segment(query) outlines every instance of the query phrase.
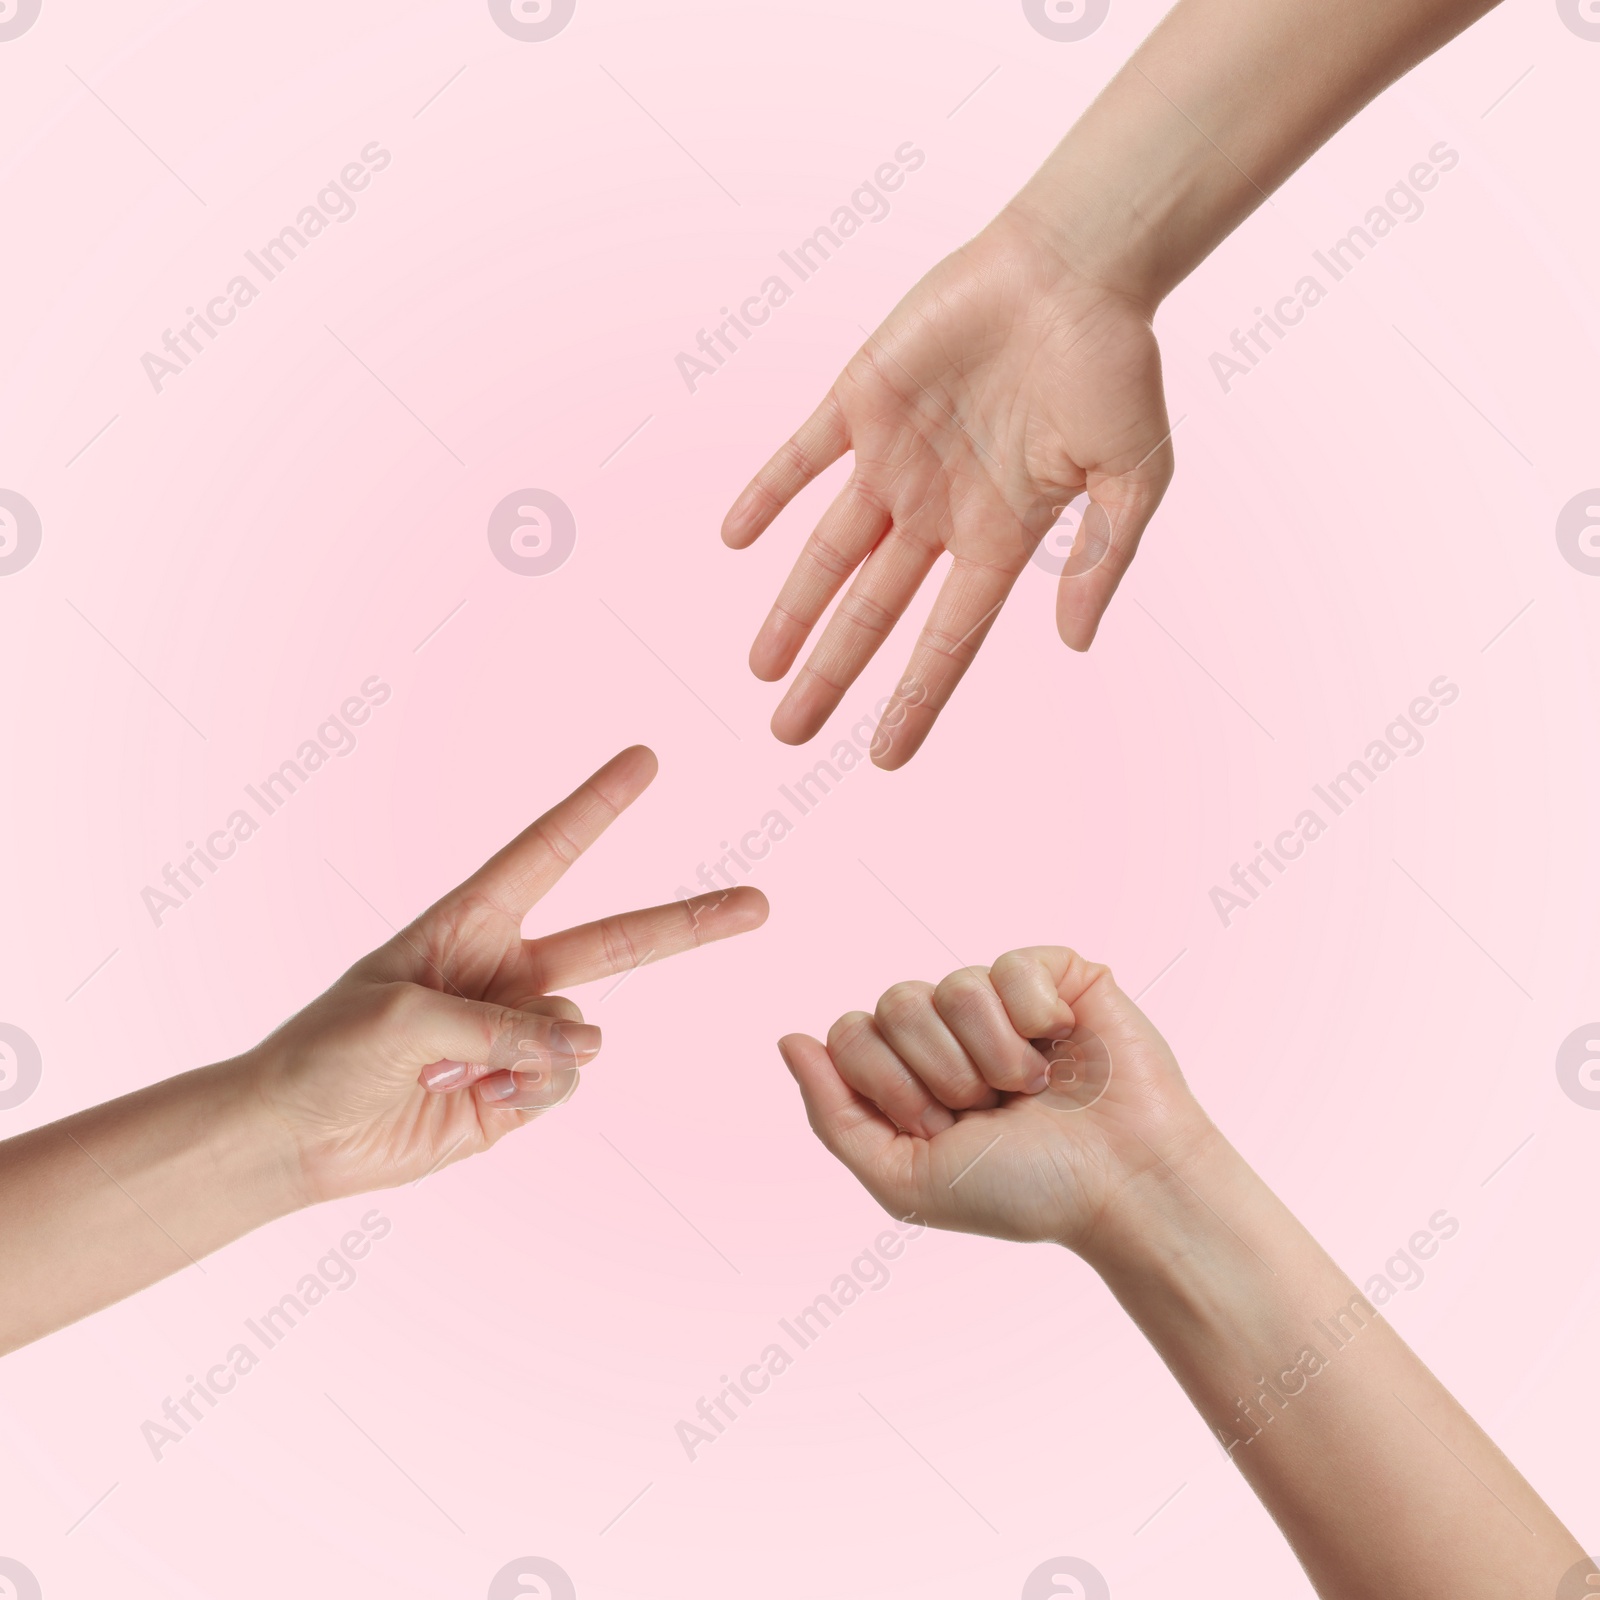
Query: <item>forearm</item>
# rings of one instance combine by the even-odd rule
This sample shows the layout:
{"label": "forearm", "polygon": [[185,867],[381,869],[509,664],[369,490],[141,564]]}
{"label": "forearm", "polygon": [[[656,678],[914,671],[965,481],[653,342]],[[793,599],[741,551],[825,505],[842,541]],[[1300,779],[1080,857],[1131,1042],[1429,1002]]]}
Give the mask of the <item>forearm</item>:
{"label": "forearm", "polygon": [[1379,92],[1492,8],[1496,0],[1349,0],[1334,6],[1307,0],[1181,0],[1091,106],[1009,208],[1056,238],[1076,269],[1112,283],[1153,307],[1329,137]]}
{"label": "forearm", "polygon": [[1240,1157],[1219,1138],[1175,1171],[1160,1165],[1135,1182],[1090,1258],[1162,1357],[1289,1540],[1325,1600],[1428,1600],[1445,1593],[1463,1600],[1546,1600],[1583,1552],[1530,1486]]}
{"label": "forearm", "polygon": [[15,1349],[194,1262],[231,1240],[299,1206],[298,1177],[290,1148],[237,1062],[184,1074],[0,1144],[0,1354]]}

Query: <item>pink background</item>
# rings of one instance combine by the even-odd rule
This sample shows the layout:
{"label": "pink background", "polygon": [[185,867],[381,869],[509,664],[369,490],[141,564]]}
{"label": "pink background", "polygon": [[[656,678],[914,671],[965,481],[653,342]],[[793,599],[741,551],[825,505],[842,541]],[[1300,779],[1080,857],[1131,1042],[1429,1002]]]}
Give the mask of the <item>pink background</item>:
{"label": "pink background", "polygon": [[[1543,1],[1505,8],[1362,115],[1182,288],[1160,315],[1180,475],[1090,656],[1056,642],[1051,578],[1031,567],[925,753],[898,775],[856,770],[756,872],[775,914],[760,934],[578,995],[609,1046],[572,1104],[487,1157],[408,1189],[296,1216],[0,1365],[0,1546],[55,1596],[479,1596],[515,1556],[558,1561],[584,1596],[1012,1595],[1052,1555],[1092,1561],[1117,1597],[1310,1593],[1272,1524],[1088,1269],[1061,1254],[930,1233],[719,1442],[687,1462],[672,1429],[884,1226],[873,1204],[812,1140],[772,1042],[920,977],[1033,940],[1070,941],[1117,969],[1171,1040],[1208,1109],[1343,1263],[1364,1282],[1442,1207],[1461,1229],[1387,1312],[1581,1536],[1600,1544],[1592,1181],[1600,1124],[1556,1083],[1558,1043],[1597,1016],[1600,583],[1560,557],[1557,511],[1600,480],[1595,175],[1600,54]],[[811,750],[782,748],[765,731],[777,693],[746,674],[746,646],[840,467],[750,553],[719,544],[723,510],[895,299],[1014,190],[1160,14],[1127,0],[1083,43],[1048,42],[1013,4],[593,3],[547,43],[514,42],[479,3],[45,3],[35,27],[0,48],[0,482],[38,507],[43,549],[0,586],[4,746],[0,1016],[39,1042],[44,1082],[0,1123],[8,1134],[249,1045],[618,747],[643,739],[663,758],[657,786],[535,915],[541,928],[668,897],[766,811],[895,681],[924,602]],[[138,894],[371,673],[395,690],[360,737],[159,930]],[[1442,673],[1460,699],[1287,876],[1225,930],[1207,892]],[[925,167],[726,367],[689,394],[673,358],[907,139]],[[159,1463],[139,1428],[374,1206],[393,1222],[347,1292],[334,1294]],[[1268,359],[1223,395],[1207,358],[1444,139],[1460,164]],[[158,396],[139,359],[374,139],[393,160],[334,225]],[[578,520],[576,552],[552,575],[516,577],[488,549],[489,509],[522,486],[559,494]]]}

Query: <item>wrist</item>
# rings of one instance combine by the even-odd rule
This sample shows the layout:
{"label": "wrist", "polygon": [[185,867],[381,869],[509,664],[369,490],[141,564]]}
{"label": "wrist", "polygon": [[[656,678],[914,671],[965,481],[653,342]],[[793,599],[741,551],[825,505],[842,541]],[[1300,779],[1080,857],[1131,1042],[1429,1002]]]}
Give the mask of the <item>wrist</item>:
{"label": "wrist", "polygon": [[219,1120],[215,1138],[215,1158],[219,1166],[228,1168],[239,1188],[263,1214],[263,1221],[301,1209],[318,1201],[310,1175],[303,1140],[265,1091],[265,1076],[261,1063],[253,1052],[205,1070],[218,1075],[218,1092],[226,1108]]}
{"label": "wrist", "polygon": [[1103,1209],[1092,1234],[1076,1251],[1115,1289],[1120,1281],[1171,1282],[1193,1274],[1197,1262],[1221,1264],[1248,1253],[1252,1211],[1261,1191],[1260,1180],[1196,1104],[1188,1114],[1170,1115],[1132,1140],[1121,1181]]}
{"label": "wrist", "polygon": [[1262,190],[1139,69],[1125,70],[1076,124],[1006,208],[1062,257],[1076,272],[1137,301],[1149,314],[1264,197]]}
{"label": "wrist", "polygon": [[1024,238],[1032,247],[1048,252],[1054,269],[1067,279],[1130,301],[1149,322],[1171,285],[1156,269],[1154,246],[1146,239],[1143,222],[1123,211],[1115,200],[1101,200],[1076,188],[1052,194],[1033,192],[1031,184],[1004,207],[985,231],[1013,240]]}

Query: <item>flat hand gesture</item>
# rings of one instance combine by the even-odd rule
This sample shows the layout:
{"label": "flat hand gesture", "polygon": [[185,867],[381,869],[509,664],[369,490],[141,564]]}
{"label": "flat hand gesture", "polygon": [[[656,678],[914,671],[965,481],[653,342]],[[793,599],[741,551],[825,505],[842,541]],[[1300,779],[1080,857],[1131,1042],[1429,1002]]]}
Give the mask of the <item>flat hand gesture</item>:
{"label": "flat hand gesture", "polygon": [[577,1005],[553,992],[755,928],[767,917],[766,900],[752,887],[632,912],[527,940],[520,933],[524,916],[654,777],[657,761],[646,748],[624,750],[394,938],[357,964],[328,991],[244,1057],[260,1096],[292,1136],[309,1202],[401,1183],[486,1148],[570,1095],[580,1067],[600,1049],[600,1029],[584,1023]]}
{"label": "flat hand gesture", "polygon": [[736,549],[750,545],[803,487],[850,449],[856,455],[853,473],[812,534],[751,649],[750,668],[768,682],[787,674],[820,616],[853,572],[855,579],[773,717],[773,733],[786,743],[804,743],[820,730],[946,550],[953,562],[883,722],[895,733],[876,742],[872,758],[883,768],[899,767],[915,753],[976,653],[1011,589],[1064,508],[1085,492],[1090,498],[1069,557],[1048,562],[1059,573],[1058,630],[1068,646],[1086,650],[1172,474],[1172,456],[1157,350],[1148,311],[1134,299],[1073,273],[1040,234],[1009,212],[928,274],[851,360],[817,410],[746,488],[724,521],[723,539]]}

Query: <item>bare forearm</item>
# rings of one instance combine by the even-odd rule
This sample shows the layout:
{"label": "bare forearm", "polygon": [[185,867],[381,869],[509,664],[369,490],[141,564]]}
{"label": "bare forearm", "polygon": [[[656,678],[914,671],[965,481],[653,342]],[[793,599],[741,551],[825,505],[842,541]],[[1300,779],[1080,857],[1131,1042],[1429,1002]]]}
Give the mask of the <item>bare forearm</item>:
{"label": "bare forearm", "polygon": [[1310,155],[1383,89],[1494,7],[1496,0],[1349,0],[1334,6],[1310,0],[1180,0],[1012,203],[1060,242],[1079,268],[1104,276],[1153,307]]}
{"label": "bare forearm", "polygon": [[0,1353],[14,1349],[160,1279],[299,1204],[293,1160],[238,1063],[187,1073],[0,1144]]}
{"label": "bare forearm", "polygon": [[1428,1600],[1443,1593],[1469,1600],[1546,1600],[1583,1552],[1530,1486],[1242,1159],[1219,1139],[1178,1178],[1169,1167],[1137,1181],[1137,1194],[1094,1258],[1108,1283],[1168,1364],[1227,1452],[1276,1519],[1325,1600]]}

